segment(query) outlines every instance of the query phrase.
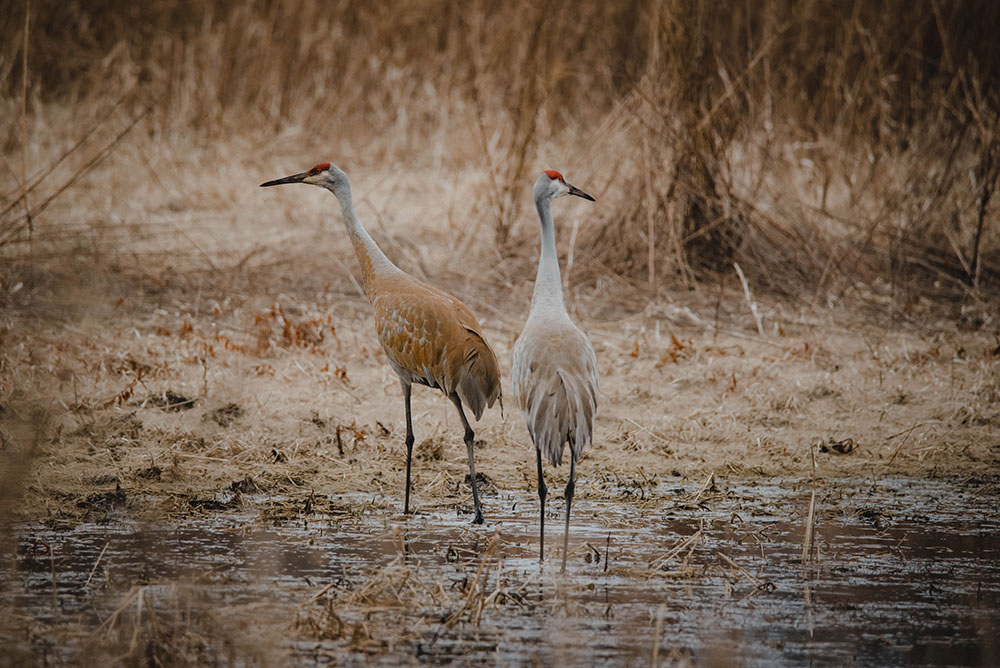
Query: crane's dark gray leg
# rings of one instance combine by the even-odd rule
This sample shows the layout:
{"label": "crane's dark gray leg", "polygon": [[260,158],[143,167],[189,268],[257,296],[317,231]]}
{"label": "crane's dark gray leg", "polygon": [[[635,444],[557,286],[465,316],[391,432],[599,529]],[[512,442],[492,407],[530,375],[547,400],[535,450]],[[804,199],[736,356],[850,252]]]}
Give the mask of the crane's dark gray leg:
{"label": "crane's dark gray leg", "polygon": [[411,480],[411,471],[412,451],[414,442],[414,438],[412,426],[411,405],[411,383],[401,381],[404,396],[405,406],[406,428],[406,437],[405,442],[407,451],[406,468],[406,476],[404,506],[404,514],[409,514],[409,504]]}
{"label": "crane's dark gray leg", "polygon": [[568,548],[568,536],[570,520],[570,513],[575,484],[574,485],[575,475],[575,458],[572,447],[570,449],[571,467],[569,480],[566,488],[565,495],[567,508],[566,509],[565,529],[563,545],[563,558],[561,572],[565,572]]}
{"label": "crane's dark gray leg", "polygon": [[484,520],[481,508],[478,491],[474,460],[474,432],[469,423],[465,415],[461,400],[457,394],[454,393],[449,397],[457,409],[464,428],[464,441],[467,447],[471,481],[475,510],[474,524],[482,524]]}
{"label": "crane's dark gray leg", "polygon": [[538,494],[540,501],[540,555],[539,559],[540,563],[544,561],[544,528],[545,506],[545,501],[547,494],[547,488],[543,476],[541,454],[540,449],[536,448],[537,473],[538,479]]}

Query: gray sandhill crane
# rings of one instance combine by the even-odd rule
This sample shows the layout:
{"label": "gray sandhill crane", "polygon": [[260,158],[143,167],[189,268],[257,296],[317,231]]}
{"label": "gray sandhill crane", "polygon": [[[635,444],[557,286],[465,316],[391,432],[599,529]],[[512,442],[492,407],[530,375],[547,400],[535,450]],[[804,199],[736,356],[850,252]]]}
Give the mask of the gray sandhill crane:
{"label": "gray sandhill crane", "polygon": [[547,169],[534,183],[533,193],[541,225],[541,252],[529,317],[513,348],[512,388],[536,449],[538,488],[541,510],[540,537],[540,563],[544,558],[544,527],[546,488],[542,471],[542,454],[546,456],[553,466],[561,465],[565,443],[569,443],[571,456],[569,480],[565,490],[566,512],[562,568],[565,572],[571,506],[574,490],[575,464],[585,446],[591,441],[598,396],[598,373],[595,353],[587,336],[572,322],[565,307],[556,248],[551,206],[553,199],[566,195],[573,195],[592,201],[593,197],[569,184],[559,172]]}
{"label": "gray sandhill crane", "polygon": [[261,187],[295,183],[311,184],[331,191],[338,200],[346,228],[360,265],[364,287],[374,311],[374,320],[379,340],[391,366],[399,377],[405,405],[407,462],[404,513],[409,514],[411,460],[414,441],[411,412],[411,385],[417,383],[441,390],[456,407],[464,429],[475,510],[474,523],[481,524],[483,520],[477,485],[474,458],[474,432],[467,419],[463,406],[471,410],[476,420],[501,397],[500,373],[496,356],[484,337],[480,324],[469,308],[456,298],[409,276],[386,257],[363,226],[354,209],[347,175],[335,165],[321,162],[306,172],[263,183]]}

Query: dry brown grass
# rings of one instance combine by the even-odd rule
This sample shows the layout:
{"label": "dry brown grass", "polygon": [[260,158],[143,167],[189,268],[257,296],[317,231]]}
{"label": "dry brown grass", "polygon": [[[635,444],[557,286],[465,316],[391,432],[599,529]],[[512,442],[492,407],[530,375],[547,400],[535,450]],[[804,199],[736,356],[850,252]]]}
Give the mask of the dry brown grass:
{"label": "dry brown grass", "polygon": [[[30,440],[19,432],[4,441],[10,462],[31,456],[47,466],[7,470],[13,483],[23,479],[30,503],[16,506],[18,516],[72,520],[101,517],[109,503],[124,501],[132,515],[189,514],[218,501],[239,504],[233,492],[249,485],[303,502],[313,492],[379,494],[384,512],[395,513],[402,487],[402,410],[397,381],[385,363],[357,297],[339,299],[322,306],[282,301],[283,323],[274,322],[275,304],[258,297],[228,311],[205,307],[197,318],[192,304],[175,304],[184,315],[130,310],[117,326],[104,319],[45,329],[20,328],[8,335],[9,345],[1,354],[6,429],[31,422],[39,405],[48,409],[44,433]],[[996,465],[1000,355],[997,342],[974,333],[944,332],[929,340],[919,333],[887,333],[876,325],[859,336],[828,319],[793,323],[791,315],[764,308],[768,339],[758,336],[738,292],[725,301],[721,331],[677,323],[654,312],[602,322],[587,318],[601,366],[602,400],[594,444],[582,465],[578,493],[584,498],[642,501],[652,485],[671,472],[702,480],[713,471],[738,476],[810,476],[810,448],[826,444],[822,475],[960,475]],[[455,416],[433,391],[418,391],[413,398],[417,446],[413,496],[417,509],[467,507],[466,465]],[[521,416],[491,411],[476,428],[482,444],[476,460],[495,488],[531,495],[535,482]],[[517,324],[491,319],[486,331],[506,367]],[[312,327],[328,328],[325,314],[336,314],[336,331],[318,338]],[[566,469],[550,472],[553,486],[565,484]],[[285,335],[290,331],[308,331],[309,341]],[[855,447],[836,446],[852,438]]]}
{"label": "dry brown grass", "polygon": [[[675,4],[523,2],[498,6],[421,1],[378,6],[302,1],[274,6],[252,3],[103,3],[100,9],[38,2],[20,5],[0,19],[0,103],[3,107],[2,144],[11,177],[23,155],[31,168],[3,189],[0,237],[6,255],[23,255],[30,235],[44,258],[52,249],[45,240],[93,247],[92,207],[79,204],[88,188],[104,188],[120,199],[138,194],[148,215],[159,190],[176,216],[202,193],[236,206],[229,180],[274,173],[257,165],[294,153],[296,166],[326,155],[358,174],[419,169],[421,183],[438,178],[457,183],[447,217],[454,228],[469,216],[482,222],[456,239],[461,250],[486,257],[496,250],[465,238],[490,238],[502,255],[530,258],[534,242],[526,185],[540,168],[558,166],[601,196],[598,208],[588,210],[577,245],[577,281],[591,281],[607,273],[658,287],[689,286],[716,273],[727,277],[738,259],[754,283],[813,303],[871,297],[862,285],[886,286],[893,310],[906,313],[927,293],[960,300],[974,323],[995,318],[988,303],[998,276],[1000,241],[992,197],[1000,170],[1000,53],[990,33],[1000,11],[992,3],[799,3],[777,0],[737,8],[692,0]],[[112,227],[130,226],[130,237],[156,235],[155,222],[128,211]],[[78,200],[58,213],[47,209],[57,198]],[[33,13],[25,62],[25,6]],[[91,174],[100,160],[110,161],[108,173]],[[227,179],[205,181],[205,172],[222,172]],[[202,252],[201,267],[219,259]]]}

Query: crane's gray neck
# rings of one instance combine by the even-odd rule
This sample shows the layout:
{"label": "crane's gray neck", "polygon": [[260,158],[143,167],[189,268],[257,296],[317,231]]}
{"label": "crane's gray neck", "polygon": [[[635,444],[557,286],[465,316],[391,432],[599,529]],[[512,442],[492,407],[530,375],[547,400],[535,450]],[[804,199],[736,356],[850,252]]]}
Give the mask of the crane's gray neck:
{"label": "crane's gray neck", "polygon": [[345,225],[360,265],[365,290],[368,296],[372,298],[372,283],[376,277],[402,272],[384,254],[369,234],[357,216],[353,203],[350,186],[345,176],[344,180],[329,187],[337,199],[342,212]]}
{"label": "crane's gray neck", "polygon": [[540,218],[541,228],[541,248],[540,257],[532,299],[532,307],[541,306],[558,309],[565,312],[565,306],[555,241],[554,226],[551,210],[552,197],[542,197],[536,200],[536,207]]}

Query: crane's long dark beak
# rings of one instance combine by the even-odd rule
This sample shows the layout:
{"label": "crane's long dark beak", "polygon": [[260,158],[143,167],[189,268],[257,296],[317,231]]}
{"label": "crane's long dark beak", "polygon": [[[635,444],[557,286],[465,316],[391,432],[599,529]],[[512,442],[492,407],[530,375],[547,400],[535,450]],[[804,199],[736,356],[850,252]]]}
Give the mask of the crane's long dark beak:
{"label": "crane's long dark beak", "polygon": [[583,191],[570,184],[567,183],[569,190],[569,194],[573,195],[592,201],[596,201],[595,198]]}
{"label": "crane's long dark beak", "polygon": [[301,173],[289,176],[279,179],[266,182],[261,184],[260,187],[266,187],[301,182],[311,174],[308,172]]}

